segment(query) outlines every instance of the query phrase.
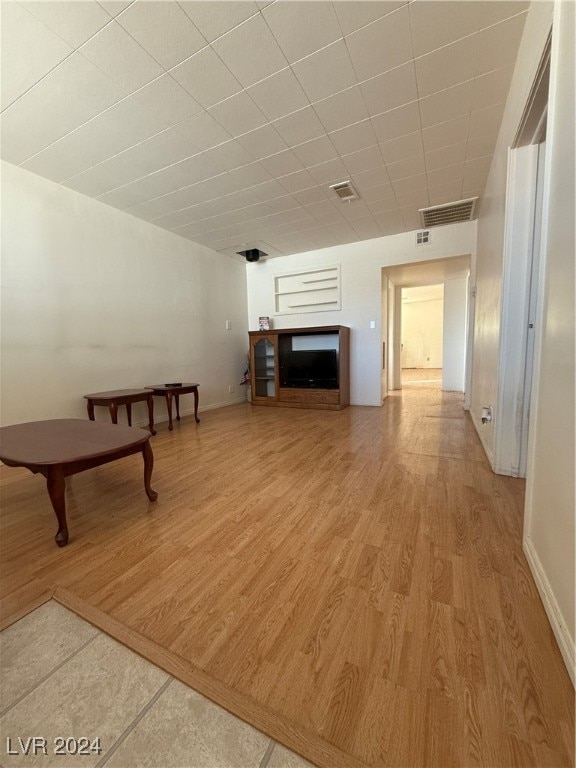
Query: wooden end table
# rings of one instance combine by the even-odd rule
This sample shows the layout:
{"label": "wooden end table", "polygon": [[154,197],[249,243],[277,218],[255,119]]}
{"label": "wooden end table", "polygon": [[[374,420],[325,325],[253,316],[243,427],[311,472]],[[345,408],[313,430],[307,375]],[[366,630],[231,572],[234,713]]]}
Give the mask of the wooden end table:
{"label": "wooden end table", "polygon": [[146,401],[148,409],[149,423],[149,429],[152,435],[156,434],[154,427],[153,404],[153,397],[151,393],[148,389],[124,389],[114,391],[94,393],[83,396],[87,401],[87,408],[89,419],[95,421],[94,408],[95,405],[104,406],[108,406],[113,424],[117,424],[117,419],[118,407],[122,405],[126,405],[127,419],[130,427],[132,424],[132,404],[136,402]]}
{"label": "wooden end table", "polygon": [[136,453],[141,452],[144,460],[144,484],[146,493],[150,501],[155,501],[158,495],[150,486],[154,460],[149,442],[151,434],[143,429],[75,419],[59,419],[18,424],[0,429],[0,460],[9,466],[24,467],[35,473],[40,473],[46,478],[48,492],[59,526],[55,539],[58,546],[63,547],[68,543],[69,536],[66,516],[65,493],[66,477]]}
{"label": "wooden end table", "polygon": [[180,395],[194,393],[194,416],[196,423],[200,422],[198,415],[198,405],[199,401],[198,388],[199,384],[195,383],[184,383],[179,386],[167,385],[150,385],[145,388],[151,390],[154,396],[161,396],[165,397],[166,401],[169,419],[169,430],[173,431],[172,410],[172,400],[175,399],[176,407],[176,417],[178,421],[180,420],[179,401]]}

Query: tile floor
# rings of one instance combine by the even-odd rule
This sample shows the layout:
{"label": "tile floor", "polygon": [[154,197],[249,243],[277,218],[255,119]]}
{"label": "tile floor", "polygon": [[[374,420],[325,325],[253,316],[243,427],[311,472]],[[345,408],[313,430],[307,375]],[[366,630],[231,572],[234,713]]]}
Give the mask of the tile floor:
{"label": "tile floor", "polygon": [[[50,601],[0,633],[0,766],[87,768],[145,768],[313,768],[310,764],[112,639],[54,601]],[[87,754],[69,754],[78,749]]]}

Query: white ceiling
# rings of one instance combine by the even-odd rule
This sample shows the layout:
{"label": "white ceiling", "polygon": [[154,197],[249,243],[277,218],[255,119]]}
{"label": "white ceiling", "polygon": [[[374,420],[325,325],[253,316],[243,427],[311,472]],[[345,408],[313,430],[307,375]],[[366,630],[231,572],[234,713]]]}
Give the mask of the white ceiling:
{"label": "white ceiling", "polygon": [[[278,0],[271,2],[208,0],[109,0],[4,2],[2,6],[2,158],[194,241],[228,253],[256,245],[272,255],[293,253],[420,228],[418,208],[482,194],[499,128],[528,4],[501,0],[415,1],[371,0]],[[327,186],[350,178],[361,198],[347,204],[333,196]]]}
{"label": "white ceiling", "polygon": [[444,293],[444,284],[435,284],[433,285],[429,285],[402,289],[402,300],[403,304],[410,303],[437,300],[442,300]]}

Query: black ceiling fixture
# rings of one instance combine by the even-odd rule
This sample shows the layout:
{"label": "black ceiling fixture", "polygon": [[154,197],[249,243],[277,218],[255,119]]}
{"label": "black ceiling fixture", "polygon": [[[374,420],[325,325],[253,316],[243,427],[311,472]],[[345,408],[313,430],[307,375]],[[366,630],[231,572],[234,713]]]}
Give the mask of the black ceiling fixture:
{"label": "black ceiling fixture", "polygon": [[238,252],[236,252],[240,255],[244,256],[247,262],[257,262],[260,258],[269,255],[264,252],[256,248],[253,248]]}

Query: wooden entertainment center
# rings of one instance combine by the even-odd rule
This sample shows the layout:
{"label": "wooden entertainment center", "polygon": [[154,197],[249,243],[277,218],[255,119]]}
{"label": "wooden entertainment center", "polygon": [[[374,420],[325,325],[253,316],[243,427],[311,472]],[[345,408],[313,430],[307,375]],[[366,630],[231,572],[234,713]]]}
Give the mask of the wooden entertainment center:
{"label": "wooden entertainment center", "polygon": [[[250,347],[251,401],[253,405],[263,405],[338,410],[348,407],[350,401],[349,350],[350,328],[336,325],[249,332]],[[289,370],[291,354],[298,351],[324,354],[323,350],[336,350],[334,370],[323,374],[330,377],[329,385],[327,379],[310,377],[293,385],[289,384]]]}

